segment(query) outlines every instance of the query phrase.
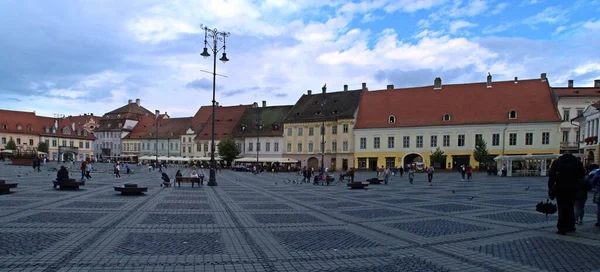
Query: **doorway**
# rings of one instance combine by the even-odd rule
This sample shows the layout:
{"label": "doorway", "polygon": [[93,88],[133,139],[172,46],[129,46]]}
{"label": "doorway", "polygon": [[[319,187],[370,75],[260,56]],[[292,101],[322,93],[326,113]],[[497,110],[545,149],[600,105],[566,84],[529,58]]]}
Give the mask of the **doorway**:
{"label": "doorway", "polygon": [[453,170],[459,171],[458,170],[461,165],[465,165],[465,166],[470,164],[470,159],[471,155],[454,155],[452,156],[453,162]]}
{"label": "doorway", "polygon": [[376,158],[369,158],[368,161],[368,165],[369,169],[371,169],[373,171],[377,171],[378,165],[377,167],[378,163],[378,159]]}
{"label": "doorway", "polygon": [[307,161],[307,165],[308,169],[312,169],[317,170],[319,169],[319,162],[317,158],[315,157],[310,157]]}
{"label": "doorway", "polygon": [[342,169],[343,171],[347,171],[348,169],[348,159],[342,159]]}

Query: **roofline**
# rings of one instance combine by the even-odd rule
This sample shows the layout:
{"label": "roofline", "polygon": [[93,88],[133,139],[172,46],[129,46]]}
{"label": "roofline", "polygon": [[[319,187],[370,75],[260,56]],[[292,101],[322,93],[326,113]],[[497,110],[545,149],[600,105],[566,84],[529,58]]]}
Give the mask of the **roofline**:
{"label": "roofline", "polygon": [[[426,85],[422,86],[418,86],[406,87],[390,89],[370,90],[367,91],[369,92],[387,91],[398,90],[408,90],[424,88],[430,87],[433,89],[434,85]],[[442,88],[445,86],[450,86],[469,85],[482,84],[486,84],[488,83],[482,81],[480,82],[459,83],[443,84],[442,83]],[[531,79],[519,79],[518,82],[527,81],[539,81],[542,79],[536,78],[538,79],[535,78]],[[504,80],[502,81],[493,81],[493,83],[514,83],[514,80]],[[546,82],[548,82],[548,86],[549,86],[549,82],[547,79]],[[550,89],[552,89],[551,86]]]}
{"label": "roofline", "polygon": [[[307,94],[303,94],[297,101],[282,120],[282,124],[285,124],[288,117],[294,110],[298,104],[301,99],[305,96],[309,96]],[[362,92],[366,90],[364,89],[357,89],[353,90],[343,91],[333,92],[329,92],[332,93],[351,92],[357,91]],[[324,93],[318,93],[314,94],[309,95],[311,96],[315,96],[323,94]],[[361,92],[358,105],[360,105],[360,102],[362,98],[362,94]],[[301,122],[290,122],[293,123],[303,123]],[[328,120],[331,121],[333,120]]]}
{"label": "roofline", "polygon": [[458,124],[436,125],[413,126],[403,126],[381,127],[376,127],[360,128],[355,126],[352,130],[358,130],[379,129],[410,128],[418,128],[437,127],[441,127],[464,126],[470,126],[493,125],[520,125],[535,124],[548,123],[550,124],[555,123],[559,124],[565,121],[561,120],[557,120],[553,121],[549,121],[531,122],[516,122],[512,123],[508,122],[488,123],[472,123]]}

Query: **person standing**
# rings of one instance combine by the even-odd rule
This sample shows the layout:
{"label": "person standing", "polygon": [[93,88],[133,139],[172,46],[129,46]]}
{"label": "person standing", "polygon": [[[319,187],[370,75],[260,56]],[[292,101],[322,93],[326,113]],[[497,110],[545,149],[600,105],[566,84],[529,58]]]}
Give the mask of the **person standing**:
{"label": "person standing", "polygon": [[565,235],[568,232],[572,232],[576,231],[575,224],[574,207],[578,184],[579,180],[585,178],[585,172],[583,164],[574,156],[570,152],[566,152],[553,162],[550,168],[548,183],[548,194],[551,199],[556,198],[558,211],[557,234]]}
{"label": "person standing", "polygon": [[467,179],[469,182],[472,178],[472,169],[471,165],[467,165],[466,170],[467,175]]}
{"label": "person standing", "polygon": [[585,204],[587,200],[588,196],[588,192],[591,190],[592,186],[590,181],[587,177],[579,180],[577,190],[575,201],[575,223],[579,225],[583,225],[583,220],[585,209]]}
{"label": "person standing", "polygon": [[459,170],[460,170],[461,175],[462,179],[462,181],[465,181],[466,170],[465,165],[461,165]]}
{"label": "person standing", "polygon": [[87,164],[85,160],[84,159],[81,163],[81,168],[80,166],[81,174],[81,180],[84,180],[86,177]]}
{"label": "person standing", "polygon": [[410,185],[411,184],[413,184],[414,177],[415,173],[415,171],[413,167],[410,167],[408,171],[408,176]]}
{"label": "person standing", "polygon": [[114,166],[115,179],[121,179],[120,172],[120,164],[117,162]]}
{"label": "person standing", "polygon": [[430,165],[427,169],[428,179],[430,186],[432,186],[432,182],[433,178],[434,170],[433,166]]}
{"label": "person standing", "polygon": [[389,167],[385,169],[384,174],[384,184],[387,185],[390,178],[391,172],[390,168]]}

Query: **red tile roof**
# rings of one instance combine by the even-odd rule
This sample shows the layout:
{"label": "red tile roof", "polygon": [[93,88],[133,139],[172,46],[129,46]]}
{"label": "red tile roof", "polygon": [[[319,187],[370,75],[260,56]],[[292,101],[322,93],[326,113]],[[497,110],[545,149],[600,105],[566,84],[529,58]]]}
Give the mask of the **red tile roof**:
{"label": "red tile roof", "polygon": [[556,88],[553,88],[554,92],[560,97],[576,97],[585,96],[600,97],[600,88],[588,87],[574,87],[570,88],[566,87],[560,87]]}
{"label": "red tile roof", "polygon": [[[37,117],[34,112],[28,112],[5,110],[0,110],[0,132],[14,133],[29,134],[39,135],[43,128],[38,127]],[[20,124],[21,126],[21,130],[17,129]]]}
{"label": "red tile roof", "polygon": [[[79,118],[67,117],[61,118],[57,118],[38,116],[37,118],[40,129],[40,135],[44,136],[57,137],[71,138],[82,139],[94,140],[95,136],[91,133],[87,133],[84,127],[85,123],[77,122]],[[58,122],[58,127],[55,134],[52,130],[56,119]],[[63,133],[65,127],[68,127],[68,133]],[[73,124],[75,124],[75,130],[73,130]],[[46,128],[48,128],[48,132],[46,132]]]}
{"label": "red tile roof", "polygon": [[[220,106],[216,107],[215,112],[215,139],[217,140],[232,134],[238,122],[242,116],[246,109],[250,108],[253,105],[241,105],[237,106]],[[210,140],[212,132],[211,121],[212,117],[209,117],[203,125],[202,129],[197,135],[195,139],[206,140]]]}
{"label": "red tile roof", "polygon": [[[486,83],[477,83],[442,85],[442,89],[436,90],[432,86],[363,92],[361,100],[355,129],[399,127],[444,126],[453,125],[519,123],[544,122],[560,122],[561,120],[554,103],[553,97],[548,83],[539,79],[519,80],[517,84],[513,81],[493,82],[491,88],[487,88]],[[517,112],[517,119],[509,119],[509,113],[512,109]],[[387,121],[392,114],[396,117],[395,123],[391,124]],[[448,122],[443,120],[444,114],[449,114],[451,118]]]}
{"label": "red tile roof", "polygon": [[211,115],[212,113],[212,106],[201,106],[199,110],[197,112],[192,118],[191,122],[190,123],[190,127],[197,133],[201,130],[201,126],[200,128],[198,127],[205,124]]}
{"label": "red tile roof", "polygon": [[154,131],[154,127],[155,117],[153,116],[142,116],[131,132],[126,136],[126,139],[137,139],[144,138],[148,137],[150,132]]}
{"label": "red tile roof", "polygon": [[[0,132],[16,133],[38,135],[57,136],[69,138],[88,139],[93,140],[95,138],[92,133],[83,133],[85,123],[91,116],[72,116],[61,118],[57,118],[38,116],[33,112],[28,112],[5,110],[0,110]],[[58,120],[58,128],[56,133],[52,133],[52,128],[54,125],[55,120]],[[71,131],[71,134],[63,134],[63,127],[68,126]],[[72,131],[72,126],[75,122],[75,132]],[[20,124],[22,128],[22,130],[17,129]],[[49,132],[46,132],[46,127],[49,128]],[[7,129],[4,129],[4,125],[6,125]],[[81,130],[81,134],[77,132]]]}

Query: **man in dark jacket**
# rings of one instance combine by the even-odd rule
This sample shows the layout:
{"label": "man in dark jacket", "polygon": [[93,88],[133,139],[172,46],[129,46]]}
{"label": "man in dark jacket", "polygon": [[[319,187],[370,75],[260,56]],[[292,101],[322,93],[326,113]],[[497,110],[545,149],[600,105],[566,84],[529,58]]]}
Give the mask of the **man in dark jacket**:
{"label": "man in dark jacket", "polygon": [[57,173],[57,181],[60,181],[69,180],[69,173],[66,167],[65,166],[61,166]]}
{"label": "man in dark jacket", "polygon": [[557,234],[564,234],[575,231],[574,207],[578,184],[578,181],[585,177],[585,170],[583,164],[576,157],[569,153],[565,153],[552,163],[549,173],[548,187],[550,197],[556,196],[558,212]]}

